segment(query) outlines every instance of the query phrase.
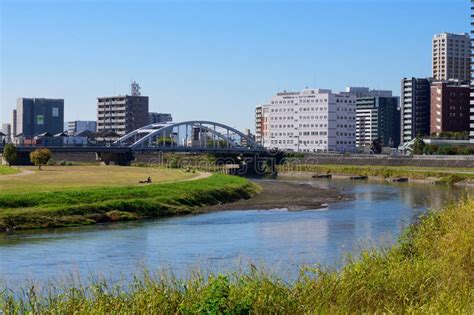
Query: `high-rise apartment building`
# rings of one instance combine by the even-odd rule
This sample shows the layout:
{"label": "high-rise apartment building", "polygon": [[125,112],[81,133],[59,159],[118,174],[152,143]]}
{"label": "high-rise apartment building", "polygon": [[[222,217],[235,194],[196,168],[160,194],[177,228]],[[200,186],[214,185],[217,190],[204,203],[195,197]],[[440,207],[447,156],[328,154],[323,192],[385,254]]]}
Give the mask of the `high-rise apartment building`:
{"label": "high-rise apartment building", "polygon": [[11,124],[7,123],[3,123],[5,124],[2,124],[2,128],[1,130],[5,136],[5,142],[8,143],[12,142],[12,135]]}
{"label": "high-rise apartment building", "polygon": [[152,124],[156,124],[172,122],[172,115],[169,113],[164,113],[150,112],[149,115],[149,123]]}
{"label": "high-rise apartment building", "polygon": [[318,89],[306,89],[300,92],[286,92],[278,93],[266,104],[256,108],[256,133],[257,141],[267,148],[276,148],[287,151],[304,152],[325,152],[329,151],[346,152],[353,152],[355,148],[356,106],[356,96],[349,93],[334,93],[330,90]]}
{"label": "high-rise apartment building", "polygon": [[438,81],[431,84],[431,123],[430,134],[439,134],[443,132],[462,132],[469,131],[469,117],[470,113],[469,109],[470,103],[470,88],[468,84],[463,84],[458,81]]}
{"label": "high-rise apartment building", "polygon": [[17,134],[17,113],[15,108],[12,113],[12,138],[15,138]]}
{"label": "high-rise apartment building", "polygon": [[392,91],[370,90],[367,88],[359,88],[347,87],[346,92],[357,95],[356,108],[356,145],[359,147],[370,147],[376,139],[383,147],[397,147],[400,143],[400,121],[399,98],[392,95]]}
{"label": "high-rise apartment building", "polygon": [[448,80],[453,79],[463,81],[470,80],[470,39],[469,34],[465,33],[460,34],[446,33],[435,34],[433,38],[433,51],[432,60],[433,78],[436,80]]}
{"label": "high-rise apartment building", "polygon": [[73,136],[71,135],[76,135],[84,131],[91,131],[95,132],[97,129],[97,122],[95,121],[83,121],[77,120],[75,121],[69,121],[67,125],[67,131],[68,135]]}
{"label": "high-rise apartment building", "polygon": [[410,141],[417,136],[428,136],[430,133],[430,111],[431,105],[430,100],[431,90],[430,88],[431,80],[424,78],[403,78],[401,82],[401,95],[400,104],[401,126],[401,142],[402,144]]}
{"label": "high-rise apartment building", "polygon": [[30,139],[40,134],[47,132],[53,134],[61,133],[63,131],[64,119],[64,99],[29,98],[17,98],[17,107],[13,114],[14,136],[20,136],[25,139]]}
{"label": "high-rise apartment building", "polygon": [[97,131],[100,132],[110,131],[122,136],[134,130],[149,124],[148,107],[149,109],[149,101],[147,96],[131,96],[128,95],[124,96],[98,97],[97,108]]}
{"label": "high-rise apartment building", "polygon": [[262,144],[263,128],[263,121],[262,110],[262,106],[257,106],[255,109],[255,140],[258,144]]}

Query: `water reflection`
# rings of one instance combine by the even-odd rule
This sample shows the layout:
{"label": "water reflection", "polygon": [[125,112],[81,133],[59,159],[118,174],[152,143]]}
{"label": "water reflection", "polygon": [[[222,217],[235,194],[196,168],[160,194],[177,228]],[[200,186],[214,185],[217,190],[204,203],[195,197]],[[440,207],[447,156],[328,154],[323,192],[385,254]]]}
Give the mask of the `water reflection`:
{"label": "water reflection", "polygon": [[259,211],[227,211],[191,216],[109,225],[7,234],[0,235],[0,281],[11,287],[18,287],[28,278],[36,279],[41,282],[52,277],[61,277],[71,271],[90,276],[103,275],[109,279],[118,279],[123,275],[127,278],[139,266],[145,266],[150,269],[169,269],[179,276],[186,276],[191,269],[201,266],[216,271],[233,269],[241,263],[250,260],[268,265],[271,270],[285,276],[295,275],[302,264],[319,264],[338,267],[347,253],[357,253],[363,246],[387,246],[395,241],[402,230],[428,208],[436,208],[449,199],[457,197],[467,190],[463,189],[438,187],[430,185],[390,184],[367,182],[354,182],[339,180],[307,181],[312,184],[341,190],[354,199],[350,201],[332,204],[326,209],[297,212],[290,212],[283,210]]}

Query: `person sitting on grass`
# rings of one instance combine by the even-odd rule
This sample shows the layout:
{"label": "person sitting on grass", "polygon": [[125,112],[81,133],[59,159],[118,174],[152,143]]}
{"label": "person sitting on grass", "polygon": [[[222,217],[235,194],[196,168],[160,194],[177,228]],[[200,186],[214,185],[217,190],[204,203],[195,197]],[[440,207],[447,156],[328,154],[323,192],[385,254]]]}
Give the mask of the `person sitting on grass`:
{"label": "person sitting on grass", "polygon": [[149,177],[144,181],[139,181],[140,184],[148,183],[152,183],[152,181],[151,177]]}

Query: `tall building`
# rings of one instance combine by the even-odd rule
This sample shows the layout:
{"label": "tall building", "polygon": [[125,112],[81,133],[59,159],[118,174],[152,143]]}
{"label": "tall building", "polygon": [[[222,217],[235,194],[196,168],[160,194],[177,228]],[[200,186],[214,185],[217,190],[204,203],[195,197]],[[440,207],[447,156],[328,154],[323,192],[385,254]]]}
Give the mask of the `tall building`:
{"label": "tall building", "polygon": [[318,89],[306,89],[300,92],[285,92],[275,94],[269,102],[256,110],[256,127],[260,126],[261,132],[256,136],[261,138],[261,144],[268,148],[276,148],[287,151],[304,152],[325,152],[329,151],[346,152],[351,152],[355,150],[356,104],[356,96],[349,93],[334,93],[330,90]]}
{"label": "tall building", "polygon": [[68,135],[76,135],[84,131],[91,131],[95,132],[97,129],[97,122],[95,121],[83,121],[77,120],[75,121],[69,121],[67,124],[67,131]]}
{"label": "tall building", "polygon": [[468,84],[463,84],[458,81],[438,81],[431,84],[431,123],[430,134],[439,134],[442,132],[462,132],[469,131],[470,99],[470,88]]}
{"label": "tall building", "polygon": [[2,128],[1,130],[5,136],[5,141],[8,143],[12,142],[12,135],[11,124],[7,123],[3,123],[5,124],[2,124]]}
{"label": "tall building", "polygon": [[368,88],[359,88],[347,87],[346,92],[357,95],[356,108],[356,145],[359,147],[370,147],[376,139],[383,147],[397,147],[400,143],[400,121],[399,98],[392,95],[392,91],[372,90]]}
{"label": "tall building", "polygon": [[172,122],[172,115],[168,113],[164,113],[150,112],[149,115],[149,123],[151,124],[155,124]]}
{"label": "tall building", "polygon": [[18,98],[16,111],[14,111],[13,123],[15,136],[20,136],[25,139],[30,139],[40,134],[47,132],[51,134],[61,133],[63,131],[64,119],[64,99],[28,98]]}
{"label": "tall building", "polygon": [[122,136],[134,130],[147,125],[149,121],[148,112],[149,101],[147,96],[125,96],[98,97],[98,101],[97,106],[98,110],[97,115],[97,132],[109,131],[113,132],[120,136]]}
{"label": "tall building", "polygon": [[433,38],[433,51],[432,60],[433,78],[436,80],[445,80],[454,79],[462,81],[466,81],[470,80],[470,39],[469,34],[465,33],[460,34],[446,33],[435,34]]}
{"label": "tall building", "polygon": [[262,144],[263,130],[263,121],[262,110],[262,106],[257,106],[255,109],[255,140],[258,144]]}
{"label": "tall building", "polygon": [[16,138],[17,132],[17,112],[15,108],[12,113],[12,138]]}
{"label": "tall building", "polygon": [[428,136],[430,133],[430,110],[431,106],[430,99],[431,90],[430,88],[431,80],[426,78],[403,78],[401,86],[400,115],[401,115],[401,135],[400,140],[402,144],[410,141],[417,136]]}

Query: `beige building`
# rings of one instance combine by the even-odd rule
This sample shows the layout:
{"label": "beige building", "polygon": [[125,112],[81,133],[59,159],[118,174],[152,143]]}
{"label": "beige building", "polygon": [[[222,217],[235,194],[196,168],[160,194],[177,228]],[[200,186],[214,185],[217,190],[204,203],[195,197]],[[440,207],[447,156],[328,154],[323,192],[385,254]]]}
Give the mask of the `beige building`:
{"label": "beige building", "polygon": [[448,33],[441,33],[435,35],[433,38],[433,49],[432,62],[433,78],[436,80],[443,80],[456,79],[462,81],[470,80],[470,39],[469,34],[465,33],[458,34]]}

